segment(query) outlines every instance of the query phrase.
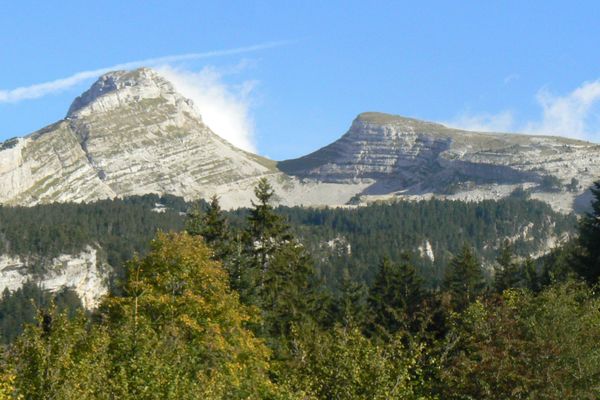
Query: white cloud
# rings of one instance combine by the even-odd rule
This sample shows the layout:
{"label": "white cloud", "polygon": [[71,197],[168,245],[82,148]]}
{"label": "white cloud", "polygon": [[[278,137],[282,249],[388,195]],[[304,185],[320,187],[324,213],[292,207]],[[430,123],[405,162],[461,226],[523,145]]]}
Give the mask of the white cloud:
{"label": "white cloud", "polygon": [[235,86],[224,83],[223,78],[224,73],[234,73],[243,66],[226,71],[219,71],[212,67],[206,67],[199,72],[195,72],[178,69],[168,66],[158,67],[157,71],[174,85],[175,89],[185,97],[191,99],[204,122],[218,135],[238,147],[251,152],[256,152],[254,137],[254,124],[250,115],[251,101],[251,96],[256,85],[256,81],[247,81]]}
{"label": "white cloud", "polygon": [[595,107],[600,103],[600,79],[592,82],[586,82],[565,96],[554,95],[548,89],[544,88],[537,93],[536,97],[542,109],[542,115],[540,120],[527,123],[524,127],[524,132],[559,135],[591,140],[598,140],[600,135],[600,129],[597,125],[597,117],[594,113]]}
{"label": "white cloud", "polygon": [[528,121],[517,121],[511,111],[503,111],[497,114],[489,113],[477,113],[467,112],[460,114],[446,124],[452,127],[475,131],[498,132],[518,132],[534,134],[540,134],[557,135],[587,140],[596,142],[600,141],[600,116],[598,112],[600,104],[600,79],[592,82],[585,82],[574,90],[562,96],[553,94],[546,88],[540,89],[535,97],[541,109],[541,113],[538,118],[534,118]]}
{"label": "white cloud", "polygon": [[84,81],[114,70],[135,68],[143,66],[151,66],[162,65],[184,61],[247,53],[288,44],[289,42],[280,41],[266,43],[245,47],[199,53],[191,53],[134,61],[88,71],[82,71],[65,78],[57,79],[52,81],[20,87],[13,89],[0,89],[0,103],[18,102],[24,100],[40,98],[44,96],[66,90]]}
{"label": "white cloud", "polygon": [[451,127],[473,131],[486,132],[510,132],[514,124],[514,120],[512,112],[508,111],[504,111],[496,114],[487,113],[475,114],[470,112],[466,112],[459,115],[452,120],[444,123]]}

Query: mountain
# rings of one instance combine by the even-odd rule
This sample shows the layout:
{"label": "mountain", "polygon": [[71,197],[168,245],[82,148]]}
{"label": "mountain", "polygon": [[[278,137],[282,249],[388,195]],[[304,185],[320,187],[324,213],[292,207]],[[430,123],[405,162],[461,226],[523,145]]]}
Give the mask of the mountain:
{"label": "mountain", "polygon": [[283,205],[330,206],[403,198],[416,199],[435,197],[466,200],[498,199],[522,188],[534,198],[545,201],[561,212],[569,212],[586,202],[585,191],[600,174],[600,145],[559,137],[479,133],[448,128],[443,125],[380,113],[362,113],[355,119],[348,132],[335,142],[304,157],[279,163],[239,149],[218,136],[202,121],[201,110],[177,92],[172,84],[158,73],[148,68],[111,72],[102,76],[84,93],[74,100],[64,119],[25,137],[12,139],[0,144],[0,203],[26,205],[55,202],[78,202],[151,193],[179,195],[189,200],[219,195],[225,209],[250,205],[254,185],[261,176],[269,179]]}
{"label": "mountain", "polygon": [[218,136],[205,124],[191,101],[178,94],[171,83],[151,69],[142,68],[132,71],[115,71],[102,76],[84,93],[73,102],[65,119],[22,138],[12,139],[0,144],[0,184],[4,189],[0,194],[0,203],[26,205],[42,203],[74,201],[79,202],[149,193],[174,194],[190,199],[219,195],[227,208],[249,205],[254,186],[259,177],[268,177],[280,193],[286,193],[281,199],[284,204],[337,204],[346,202],[356,191],[354,186],[322,184],[302,184],[296,179],[287,176],[276,169],[275,162],[237,148]]}
{"label": "mountain", "polygon": [[335,142],[301,158],[279,162],[278,167],[287,174],[301,178],[333,183],[369,183],[362,194],[372,198],[421,198],[433,195],[464,200],[478,200],[504,197],[521,186],[531,192],[531,196],[550,203],[556,209],[565,212],[572,210],[583,193],[600,175],[600,145],[562,137],[480,133],[449,128],[439,124],[387,114],[370,112],[361,114],[354,120],[348,132]]}
{"label": "mountain", "polygon": [[272,171],[272,162],[236,148],[212,132],[203,122],[190,101],[179,95],[170,83],[152,70],[143,68],[133,71],[117,71],[103,76],[72,103],[65,119],[24,138],[16,139],[4,144],[0,153],[0,181],[5,189],[1,194],[3,202],[14,204],[32,204],[56,201],[86,201],[112,197],[154,192],[178,194],[191,197],[206,196],[205,190],[252,177],[264,175]]}
{"label": "mountain", "polygon": [[[183,196],[187,201],[218,194],[224,209],[250,205],[255,184],[261,176],[271,181],[281,205],[336,206],[363,204],[379,200],[443,198],[474,201],[503,198],[510,195],[544,200],[556,210],[566,214],[586,202],[587,189],[600,175],[600,145],[558,137],[479,133],[448,128],[443,125],[379,113],[362,113],[354,120],[348,132],[330,145],[298,159],[276,162],[239,149],[218,136],[202,120],[201,113],[190,100],[180,95],[169,81],[153,70],[143,68],[132,71],[116,71],[103,75],[84,93],[74,100],[65,118],[25,137],[11,139],[0,144],[0,204],[29,206],[46,203],[87,202],[153,193]],[[66,248],[55,254],[39,254],[40,248],[18,251],[19,242],[35,241],[36,233],[24,233],[15,237],[7,233],[15,230],[14,225],[0,234],[6,249],[0,255],[0,288],[14,289],[31,279],[52,290],[70,286],[82,297],[86,305],[93,305],[106,288],[112,262],[96,238],[81,239],[78,248]],[[528,238],[528,232],[537,230],[542,244],[531,251],[541,255],[562,237],[557,218],[546,215],[543,223],[533,226],[531,220],[514,221],[509,216],[510,236]],[[444,253],[433,235],[423,234],[409,243],[409,247],[440,258]],[[401,248],[395,235],[382,228],[380,235],[393,241],[392,247]],[[106,228],[119,240],[123,240],[116,223]],[[323,243],[348,243],[336,236],[323,238]],[[53,236],[37,225],[38,216],[33,231],[45,237]],[[147,216],[126,220],[129,225],[135,221],[152,219]],[[78,237],[82,232],[77,229],[64,237]],[[500,237],[487,247],[493,249]],[[59,226],[67,225],[62,217]]]}

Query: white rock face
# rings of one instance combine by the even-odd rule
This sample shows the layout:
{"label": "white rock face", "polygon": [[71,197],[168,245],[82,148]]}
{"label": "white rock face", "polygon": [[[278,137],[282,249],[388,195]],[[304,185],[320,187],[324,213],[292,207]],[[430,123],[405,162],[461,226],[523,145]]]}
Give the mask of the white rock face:
{"label": "white rock face", "polygon": [[[99,259],[97,250],[89,245],[82,253],[70,255],[64,254],[50,260],[44,260],[37,256],[19,257],[13,257],[5,255],[0,255],[0,292],[7,288],[12,292],[28,281],[39,283],[42,288],[55,292],[65,288],[69,288],[75,291],[82,301],[85,308],[92,309],[96,307],[100,299],[108,290],[108,275],[110,271],[110,267]],[[43,264],[42,272],[32,272],[32,266],[38,265]]]}
{"label": "white rock face", "polygon": [[235,148],[211,132],[194,110],[190,101],[176,93],[171,84],[150,69],[141,69],[129,72],[120,71],[104,75],[86,92],[73,102],[66,119],[7,146],[0,153],[0,184],[7,189],[0,192],[0,202],[25,205],[56,201],[89,201],[103,198],[148,193],[169,193],[191,198],[203,197],[221,186],[251,177],[258,177],[275,171],[273,162]]}
{"label": "white rock face", "polygon": [[144,68],[133,71],[118,71],[104,75],[87,91],[75,99],[65,119],[27,137],[6,142],[0,152],[0,182],[6,189],[0,192],[0,203],[28,205],[58,201],[87,201],[148,193],[173,194],[190,199],[207,198],[217,193],[224,208],[250,206],[254,187],[260,177],[267,177],[280,196],[279,203],[285,205],[337,205],[346,203],[352,196],[369,185],[360,182],[353,184],[326,183],[312,180],[307,182],[286,175],[278,171],[275,162],[236,148],[213,133],[202,121],[191,101],[178,94],[169,82],[150,69]]}
{"label": "white rock face", "polygon": [[[390,198],[426,198],[432,196],[474,201],[503,198],[519,186],[533,188],[532,197],[548,202],[557,210],[567,212],[573,210],[576,202],[600,175],[600,145],[566,138],[509,134],[494,134],[471,132],[447,128],[442,125],[380,113],[365,113],[358,116],[347,133],[337,141],[309,155],[280,163],[279,168],[285,172],[303,179],[311,179],[333,183],[363,182],[369,184],[364,193],[368,200]],[[542,185],[549,177],[556,178],[561,186],[555,192]],[[572,179],[577,179],[577,184],[571,187]]]}
{"label": "white rock face", "polygon": [[66,122],[60,122],[17,141],[15,146],[0,151],[0,185],[3,189],[0,193],[0,202],[13,204],[32,205],[40,202],[63,201],[78,201],[114,197],[115,193],[99,179],[96,172],[89,164],[75,134],[70,128]]}
{"label": "white rock face", "polygon": [[[567,212],[590,201],[583,193],[600,175],[600,145],[556,137],[475,133],[447,128],[442,125],[378,113],[365,113],[358,116],[347,133],[334,143],[302,158],[277,163],[239,149],[217,136],[203,122],[190,101],[176,92],[172,84],[151,69],[143,68],[133,71],[119,71],[106,74],[74,101],[65,119],[24,138],[10,140],[0,145],[0,203],[26,205],[59,201],[86,201],[150,193],[181,195],[189,200],[219,195],[224,209],[250,205],[257,179],[267,177],[276,190],[281,205],[340,206],[359,198],[365,202],[395,198],[421,199],[432,196],[471,201],[503,198],[520,186],[532,188],[532,197],[548,202],[557,210]],[[557,178],[561,186],[556,192],[541,187],[544,176]],[[577,185],[566,188],[575,177]]]}
{"label": "white rock face", "polygon": [[435,256],[433,250],[433,249],[429,240],[426,240],[423,244],[418,247],[418,249],[419,253],[422,258],[426,258],[433,262],[435,261]]}

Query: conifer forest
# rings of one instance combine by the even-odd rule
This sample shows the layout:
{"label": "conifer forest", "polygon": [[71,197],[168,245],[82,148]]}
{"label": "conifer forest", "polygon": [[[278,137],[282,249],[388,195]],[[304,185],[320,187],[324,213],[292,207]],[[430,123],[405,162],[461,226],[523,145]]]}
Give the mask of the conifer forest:
{"label": "conifer forest", "polygon": [[[68,290],[50,293],[32,281],[16,291],[4,290],[0,303],[2,344],[0,399],[570,399],[596,399],[600,397],[600,303],[597,286],[600,272],[600,183],[595,184],[593,211],[580,217],[556,214],[546,204],[521,198],[471,203],[435,200],[381,204],[349,209],[310,209],[273,207],[274,190],[266,180],[259,180],[251,208],[229,212],[223,211],[216,196],[208,202],[187,203],[178,197],[152,195],[84,204],[54,204],[26,208],[0,207],[1,244],[7,254],[37,254],[41,263],[33,267],[43,271],[45,258],[65,252],[74,252],[93,242],[114,269],[109,291],[95,310],[84,309],[76,294]],[[546,237],[550,224],[563,241],[550,253],[534,259],[528,256]],[[526,238],[518,235],[523,220],[535,227]],[[422,251],[423,241],[436,244],[427,255]]]}

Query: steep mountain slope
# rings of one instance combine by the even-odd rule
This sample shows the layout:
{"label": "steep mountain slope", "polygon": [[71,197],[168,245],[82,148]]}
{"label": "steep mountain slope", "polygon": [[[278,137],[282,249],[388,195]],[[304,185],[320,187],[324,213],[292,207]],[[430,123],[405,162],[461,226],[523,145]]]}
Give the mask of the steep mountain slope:
{"label": "steep mountain slope", "polygon": [[102,76],[72,104],[65,119],[23,138],[12,139],[0,144],[0,203],[25,205],[72,201],[79,202],[149,193],[180,195],[189,200],[218,194],[225,209],[249,205],[255,184],[260,177],[267,177],[275,188],[281,205],[322,205],[337,206],[381,199],[442,197],[475,201],[505,197],[521,185],[534,198],[548,202],[558,211],[569,212],[586,201],[584,192],[600,174],[600,145],[557,137],[480,133],[451,129],[442,125],[380,113],[362,113],[355,119],[349,131],[335,142],[307,156],[278,163],[238,149],[212,132],[190,100],[177,93],[172,84],[151,69],[142,68],[132,71],[115,71]]}
{"label": "steep mountain slope", "polygon": [[302,178],[334,183],[353,182],[369,182],[369,187],[361,194],[374,196],[390,194],[405,197],[421,197],[432,194],[471,200],[503,197],[519,186],[532,189],[534,196],[551,203],[558,210],[569,211],[576,200],[592,182],[600,177],[600,146],[587,142],[557,137],[508,134],[494,134],[471,132],[448,128],[443,125],[379,113],[362,113],[355,119],[349,131],[334,143],[301,158],[279,162],[278,167],[284,172]]}
{"label": "steep mountain slope", "polygon": [[225,209],[249,205],[258,178],[267,177],[280,195],[280,203],[287,205],[342,205],[356,193],[365,188],[365,184],[333,184],[314,181],[306,182],[287,176],[276,169],[275,162],[237,148],[215,134],[203,123],[200,115],[191,102],[176,92],[172,84],[150,68],[143,68],[132,71],[116,71],[101,76],[90,88],[73,102],[65,119],[23,138],[15,138],[0,144],[0,184],[4,189],[0,194],[0,203],[24,205],[72,201],[79,202],[149,193],[180,195],[187,199],[206,198],[218,194]]}
{"label": "steep mountain slope", "polygon": [[88,162],[83,150],[80,146],[76,135],[66,121],[61,121],[24,138],[13,139],[2,144],[0,155],[0,202],[15,204],[32,204],[40,202],[65,201],[80,201],[97,198],[114,197],[115,193],[100,180],[96,172]]}
{"label": "steep mountain slope", "polygon": [[150,69],[141,69],[130,72],[118,72],[103,76],[86,92],[75,100],[68,113],[67,118],[90,162],[97,172],[100,179],[116,193],[122,196],[152,192],[175,193],[185,196],[198,196],[204,187],[220,185],[269,172],[269,162],[234,147],[213,133],[202,121],[190,101],[180,96],[173,88],[171,84]]}
{"label": "steep mountain slope", "polygon": [[6,189],[0,193],[0,202],[15,204],[31,204],[56,201],[85,201],[111,197],[147,193],[173,193],[188,197],[207,196],[219,186],[249,178],[273,173],[273,163],[260,157],[236,148],[213,133],[202,121],[190,101],[179,95],[169,83],[152,70],[143,68],[131,72],[119,71],[104,75],[86,92],[74,101],[65,119],[25,138],[17,139],[4,143],[0,152],[0,182]]}

